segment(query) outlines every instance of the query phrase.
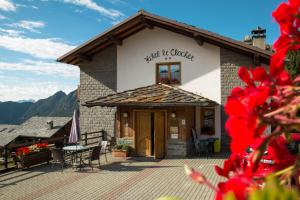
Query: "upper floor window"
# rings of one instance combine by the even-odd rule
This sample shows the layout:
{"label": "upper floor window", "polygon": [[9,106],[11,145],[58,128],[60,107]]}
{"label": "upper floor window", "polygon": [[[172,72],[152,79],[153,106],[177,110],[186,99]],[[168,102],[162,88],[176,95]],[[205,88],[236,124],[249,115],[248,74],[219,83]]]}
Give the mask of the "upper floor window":
{"label": "upper floor window", "polygon": [[160,63],[162,64],[157,64],[157,78],[156,82],[158,83],[173,84],[180,84],[181,82],[181,67],[180,63]]}

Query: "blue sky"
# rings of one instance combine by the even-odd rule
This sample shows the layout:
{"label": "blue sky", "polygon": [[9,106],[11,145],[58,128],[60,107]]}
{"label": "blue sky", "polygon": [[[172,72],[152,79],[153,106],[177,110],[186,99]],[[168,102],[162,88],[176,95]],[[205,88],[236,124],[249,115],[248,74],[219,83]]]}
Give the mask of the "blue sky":
{"label": "blue sky", "polygon": [[279,33],[277,24],[273,20],[271,16],[272,11],[279,5],[281,1],[273,0],[254,0],[248,1],[236,0],[139,0],[0,0],[0,101],[31,99],[35,100],[48,97],[60,89],[67,93],[75,89],[79,83],[79,70],[76,66],[72,66],[56,63],[55,59],[73,48],[130,16],[140,9],[144,9],[155,14],[170,18],[230,37],[234,39],[240,40],[253,29],[259,26],[267,29],[267,42],[271,44],[277,38]]}

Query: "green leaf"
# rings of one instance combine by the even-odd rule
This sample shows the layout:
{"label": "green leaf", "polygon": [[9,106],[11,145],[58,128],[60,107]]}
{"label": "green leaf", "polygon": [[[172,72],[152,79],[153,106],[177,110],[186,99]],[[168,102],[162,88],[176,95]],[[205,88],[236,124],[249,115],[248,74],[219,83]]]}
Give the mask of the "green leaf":
{"label": "green leaf", "polygon": [[235,196],[233,192],[227,192],[224,198],[224,200],[236,200]]}
{"label": "green leaf", "polygon": [[292,189],[287,188],[285,185],[280,185],[280,183],[277,177],[273,175],[269,175],[266,179],[266,183],[263,189],[261,190],[256,190],[251,192],[249,196],[249,200],[294,200],[298,200],[300,196],[299,195],[297,191]]}

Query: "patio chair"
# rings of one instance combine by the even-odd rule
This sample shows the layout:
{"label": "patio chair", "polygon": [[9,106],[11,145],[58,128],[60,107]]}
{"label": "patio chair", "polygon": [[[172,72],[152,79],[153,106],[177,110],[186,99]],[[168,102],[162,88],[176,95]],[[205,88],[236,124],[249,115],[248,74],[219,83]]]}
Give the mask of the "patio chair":
{"label": "patio chair", "polygon": [[93,161],[98,160],[98,164],[100,169],[100,156],[101,146],[97,146],[93,147],[90,151],[88,156],[83,158],[86,160],[88,160],[88,164],[92,169],[93,171],[93,163],[92,163]]}
{"label": "patio chair", "polygon": [[199,144],[199,138],[198,140],[196,132],[192,127],[192,132],[194,144],[196,151],[196,153],[200,153]]}
{"label": "patio chair", "polygon": [[105,155],[106,163],[108,162],[107,155],[107,149],[108,141],[101,141],[101,145],[99,146],[101,146],[100,155]]}
{"label": "patio chair", "polygon": [[199,147],[200,155],[203,153],[205,154],[207,158],[209,157],[210,153],[209,141],[206,139],[202,140],[199,140],[199,145],[198,143]]}
{"label": "patio chair", "polygon": [[62,149],[56,148],[52,148],[49,150],[51,150],[53,162],[52,164],[57,163],[55,164],[60,164],[61,166],[62,171],[63,171],[65,162],[64,155],[64,153]]}

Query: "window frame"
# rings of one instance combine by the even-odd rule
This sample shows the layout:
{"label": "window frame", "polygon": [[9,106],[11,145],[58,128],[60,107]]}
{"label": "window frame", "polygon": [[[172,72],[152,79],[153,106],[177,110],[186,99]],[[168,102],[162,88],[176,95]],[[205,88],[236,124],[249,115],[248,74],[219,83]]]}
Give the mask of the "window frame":
{"label": "window frame", "polygon": [[[167,65],[168,67],[168,77],[170,81],[171,75],[171,65],[178,65],[179,67],[180,74],[179,77],[179,83],[172,83],[167,85],[181,85],[181,82],[182,78],[181,80],[182,73],[181,66],[181,62],[162,62],[160,63],[156,63],[156,84],[160,83],[159,80],[159,66],[163,65]],[[164,83],[162,84],[166,84],[168,83]]]}
{"label": "window frame", "polygon": [[[200,124],[201,128],[200,126],[201,130],[201,135],[213,135],[217,134],[215,132],[215,127],[216,123],[215,116],[216,115],[215,112],[215,108],[211,107],[202,107],[201,110],[201,120]],[[212,132],[210,133],[204,132],[202,131],[204,127],[204,115],[205,111],[208,111],[206,110],[213,111],[213,123]]]}

